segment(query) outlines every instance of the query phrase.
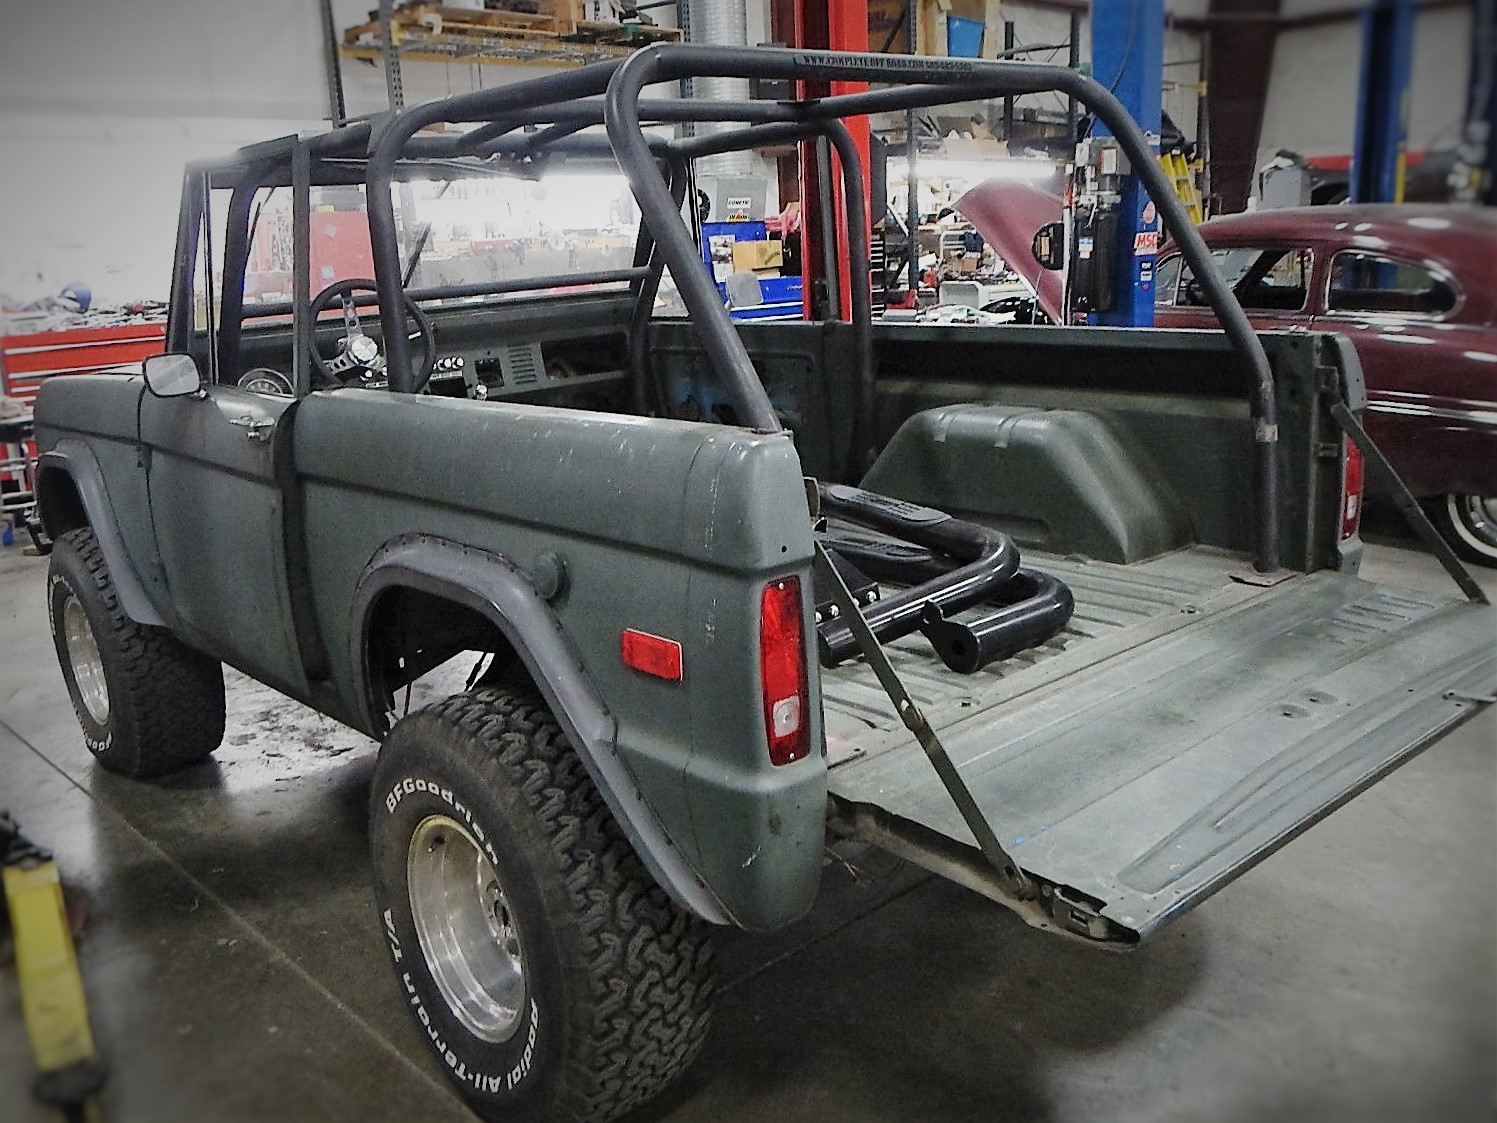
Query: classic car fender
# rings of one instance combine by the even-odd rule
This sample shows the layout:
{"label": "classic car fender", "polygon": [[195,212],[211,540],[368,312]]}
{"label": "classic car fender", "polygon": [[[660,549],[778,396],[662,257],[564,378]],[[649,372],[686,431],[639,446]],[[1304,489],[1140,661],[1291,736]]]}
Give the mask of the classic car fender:
{"label": "classic car fender", "polygon": [[[39,457],[37,472],[38,511],[47,535],[54,540],[80,524],[79,514],[91,530],[102,551],[123,610],[130,619],[141,625],[168,627],[167,622],[149,599],[145,587],[126,550],[104,480],[103,472],[92,449],[82,440],[64,438]],[[73,510],[73,494],[81,508],[81,512]],[[66,489],[71,481],[72,495]]]}
{"label": "classic car fender", "polygon": [[615,722],[556,615],[538,591],[529,575],[500,555],[428,535],[402,535],[378,550],[359,580],[350,616],[350,663],[362,693],[366,727],[377,731],[384,725],[370,679],[367,638],[375,605],[382,593],[395,588],[410,588],[447,599],[482,614],[500,630],[525,666],[577,752],[627,838],[652,876],[680,905],[710,922],[727,925],[734,920],[703,879],[692,869],[639,792],[639,787],[617,751]]}

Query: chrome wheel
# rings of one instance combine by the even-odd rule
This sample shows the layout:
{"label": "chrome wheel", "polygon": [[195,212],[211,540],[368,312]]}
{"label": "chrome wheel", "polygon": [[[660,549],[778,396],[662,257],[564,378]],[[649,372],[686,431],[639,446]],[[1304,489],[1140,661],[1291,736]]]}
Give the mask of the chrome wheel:
{"label": "chrome wheel", "polygon": [[427,968],[451,1011],[471,1034],[485,1041],[499,1044],[513,1036],[525,1006],[527,989],[519,934],[495,870],[467,829],[443,814],[426,817],[412,834],[407,857],[407,886],[414,925]]}
{"label": "chrome wheel", "polygon": [[1497,497],[1474,495],[1453,495],[1446,496],[1451,523],[1461,537],[1465,538],[1470,547],[1489,556],[1497,554]]}
{"label": "chrome wheel", "polygon": [[69,596],[63,609],[63,628],[66,647],[74,681],[80,700],[93,721],[101,727],[107,724],[110,711],[110,700],[99,648],[92,629],[82,605],[76,597]]}

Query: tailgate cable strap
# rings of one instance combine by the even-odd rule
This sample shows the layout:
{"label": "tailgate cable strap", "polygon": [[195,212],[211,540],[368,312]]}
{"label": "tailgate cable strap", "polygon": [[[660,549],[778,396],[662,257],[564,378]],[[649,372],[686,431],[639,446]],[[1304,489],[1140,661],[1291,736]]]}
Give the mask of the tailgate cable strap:
{"label": "tailgate cable strap", "polygon": [[833,598],[868,662],[904,724],[916,737],[983,853],[1013,896],[1029,900],[1037,895],[1036,885],[1004,849],[938,737],[903,685],[838,570],[832,564],[821,542],[816,542],[815,548],[831,575],[830,585]]}
{"label": "tailgate cable strap", "polygon": [[1488,598],[1466,567],[1435,528],[1423,508],[1345,403],[1338,399],[1331,402],[1330,411],[1344,432],[1376,471],[1391,493],[1395,505],[1422,541],[1428,547],[1469,600],[1474,603],[1489,604]]}
{"label": "tailgate cable strap", "polygon": [[3,900],[11,928],[23,1017],[39,1074],[32,1089],[38,1100],[64,1109],[71,1118],[95,1119],[99,1116],[95,1094],[104,1083],[107,1070],[99,1059],[89,1023],[86,1002],[58,871],[50,853],[28,841],[8,813],[0,811],[0,867],[4,888]]}

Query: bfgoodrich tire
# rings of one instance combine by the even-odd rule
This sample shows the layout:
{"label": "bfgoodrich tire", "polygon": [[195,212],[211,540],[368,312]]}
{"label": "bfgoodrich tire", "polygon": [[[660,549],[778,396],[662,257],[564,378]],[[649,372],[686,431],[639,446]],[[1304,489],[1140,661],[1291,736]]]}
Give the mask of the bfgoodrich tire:
{"label": "bfgoodrich tire", "polygon": [[221,744],[225,725],[225,698],[221,663],[186,646],[163,629],[136,624],[124,613],[101,551],[90,529],[80,528],[61,535],[51,553],[48,587],[49,619],[61,670],[89,749],[104,768],[134,778],[156,776],[200,762]]}
{"label": "bfgoodrich tire", "polygon": [[420,1033],[471,1106],[486,1118],[602,1123],[644,1102],[668,1086],[695,1058],[708,1030],[712,992],[711,944],[704,924],[684,913],[651,881],[550,712],[529,688],[485,687],[444,701],[398,722],[381,749],[372,793],[371,835],[378,907],[400,989]]}
{"label": "bfgoodrich tire", "polygon": [[1497,497],[1491,496],[1452,494],[1427,502],[1427,509],[1436,528],[1457,554],[1466,560],[1486,566],[1497,567]]}

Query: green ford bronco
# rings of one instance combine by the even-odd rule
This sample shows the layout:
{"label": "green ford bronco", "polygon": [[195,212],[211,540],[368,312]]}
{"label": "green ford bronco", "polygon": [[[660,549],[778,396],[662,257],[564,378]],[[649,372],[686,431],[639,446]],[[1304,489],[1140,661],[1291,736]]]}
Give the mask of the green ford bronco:
{"label": "green ford bronco", "polygon": [[[1332,334],[1251,332],[1135,126],[1103,87],[1065,68],[1032,64],[662,45],[604,64],[417,106],[312,137],[270,141],[186,172],[167,347],[143,372],[51,380],[37,399],[40,522],[53,547],[48,595],[57,652],[88,746],[104,768],[141,778],[202,762],[224,736],[224,663],[382,742],[369,808],[378,919],[417,1032],[484,1117],[607,1120],[661,1091],[698,1053],[710,1019],[713,924],[773,930],[804,914],[816,894],[828,834],[860,838],[966,885],[1058,937],[1111,949],[1137,945],[1494,699],[1497,615],[1447,554],[1461,597],[1418,594],[1358,579],[1360,471],[1386,468],[1356,420],[1365,395],[1352,347]],[[1213,300],[1222,332],[891,322],[870,313],[867,194],[847,118],[1050,89],[1078,97],[1116,136]],[[703,261],[688,195],[697,158],[789,143],[817,146],[847,214],[818,233],[850,282],[817,320],[733,322]],[[662,97],[647,88],[703,75],[872,85],[835,96],[729,102]],[[452,693],[409,713],[410,686],[462,666]]]}

